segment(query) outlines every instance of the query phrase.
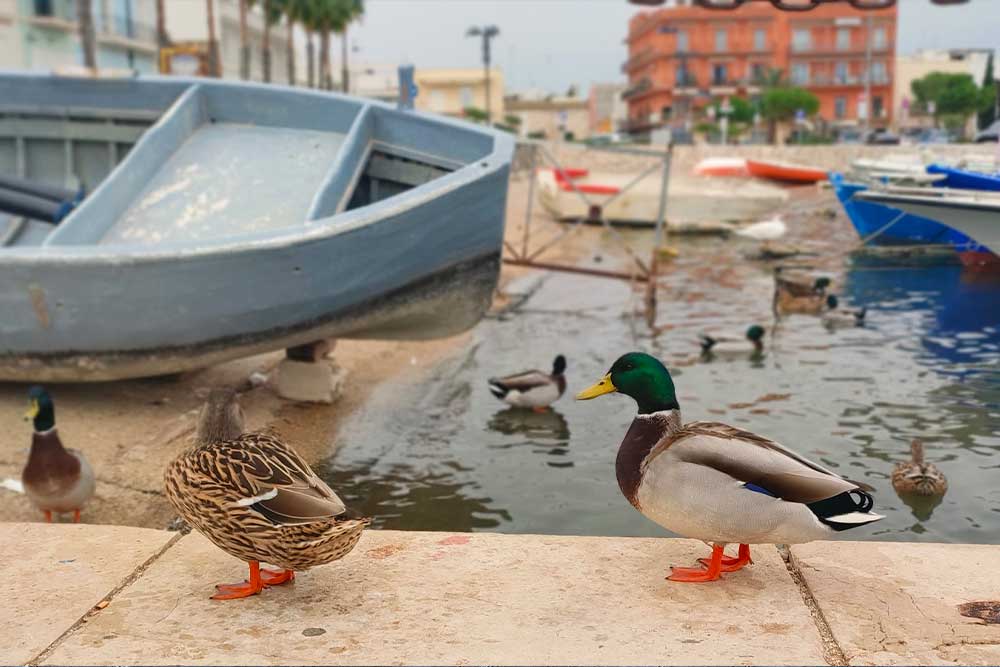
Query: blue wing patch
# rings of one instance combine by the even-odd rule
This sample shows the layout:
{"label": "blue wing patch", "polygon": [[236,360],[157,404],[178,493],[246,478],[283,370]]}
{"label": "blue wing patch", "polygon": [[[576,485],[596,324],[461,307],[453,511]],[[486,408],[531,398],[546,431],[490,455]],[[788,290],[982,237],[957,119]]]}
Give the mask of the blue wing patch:
{"label": "blue wing patch", "polygon": [[744,483],[742,487],[748,490],[766,495],[773,497],[777,497],[775,494],[764,488],[758,485],[750,483]]}

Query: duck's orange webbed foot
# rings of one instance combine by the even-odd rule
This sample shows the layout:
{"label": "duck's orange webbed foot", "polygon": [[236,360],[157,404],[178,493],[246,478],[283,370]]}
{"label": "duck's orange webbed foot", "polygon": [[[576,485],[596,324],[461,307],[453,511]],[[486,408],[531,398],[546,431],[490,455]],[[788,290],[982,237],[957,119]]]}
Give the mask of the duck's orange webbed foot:
{"label": "duck's orange webbed foot", "polygon": [[210,597],[214,600],[225,600],[243,598],[258,594],[263,590],[264,584],[262,580],[258,561],[252,561],[249,563],[250,575],[250,580],[239,584],[220,584],[215,587],[219,591],[214,595]]}
{"label": "duck's orange webbed foot", "polygon": [[44,513],[45,521],[48,523],[52,523],[52,512],[49,510],[44,510],[43,513]]}
{"label": "duck's orange webbed foot", "polygon": [[550,408],[546,407],[532,407],[532,411],[536,413],[543,414],[548,412]]}
{"label": "duck's orange webbed foot", "polygon": [[723,546],[719,545],[713,546],[712,556],[707,568],[691,568],[671,567],[671,573],[666,579],[670,581],[681,582],[704,582],[715,581],[721,577],[723,552]]}
{"label": "duck's orange webbed foot", "polygon": [[[734,558],[723,555],[721,562],[721,572],[733,572],[741,569],[747,565],[753,563],[750,553],[750,548],[748,544],[740,544],[739,549],[738,556]],[[710,566],[711,558],[700,558],[699,561],[707,567]]]}
{"label": "duck's orange webbed foot", "polygon": [[276,586],[285,584],[294,581],[295,577],[294,571],[290,570],[280,570],[260,569],[260,575],[264,586]]}
{"label": "duck's orange webbed foot", "polygon": [[81,510],[78,509],[74,510],[73,519],[73,523],[79,523],[80,521],[80,511]]}

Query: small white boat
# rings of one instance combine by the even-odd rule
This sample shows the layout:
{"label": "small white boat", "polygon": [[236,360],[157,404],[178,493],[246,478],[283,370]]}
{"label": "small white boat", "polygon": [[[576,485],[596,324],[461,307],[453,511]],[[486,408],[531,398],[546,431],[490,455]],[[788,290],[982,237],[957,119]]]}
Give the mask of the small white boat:
{"label": "small white boat", "polygon": [[[639,226],[656,226],[660,205],[660,178],[653,174],[628,189],[624,189],[637,174],[595,173],[580,169],[564,169],[561,174],[551,169],[541,169],[537,175],[538,196],[541,204],[555,219],[564,221],[590,218],[589,203],[601,207],[602,217],[612,223]],[[709,233],[724,233],[734,230],[732,222],[755,221],[770,214],[787,201],[789,194],[781,188],[748,180],[722,181],[671,178],[668,190],[666,213],[668,229],[674,232]]]}
{"label": "small white boat", "polygon": [[885,190],[868,190],[856,193],[855,198],[889,206],[908,213],[937,221],[962,233],[996,253],[1000,253],[1000,194],[977,191],[940,188],[890,188]]}
{"label": "small white boat", "polygon": [[706,158],[698,162],[693,169],[693,174],[701,176],[734,177],[746,177],[750,175],[747,169],[747,160],[743,158],[719,157]]}

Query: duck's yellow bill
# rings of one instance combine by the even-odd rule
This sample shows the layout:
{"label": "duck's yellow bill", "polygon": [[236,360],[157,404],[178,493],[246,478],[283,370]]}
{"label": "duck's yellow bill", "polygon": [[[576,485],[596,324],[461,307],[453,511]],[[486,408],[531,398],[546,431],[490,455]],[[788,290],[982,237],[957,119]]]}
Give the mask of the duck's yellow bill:
{"label": "duck's yellow bill", "polygon": [[39,412],[39,406],[36,400],[32,400],[28,410],[23,417],[27,420],[32,420],[36,417]]}
{"label": "duck's yellow bill", "polygon": [[615,392],[617,389],[611,380],[611,376],[609,372],[599,381],[576,395],[576,400],[584,400],[591,399],[609,393]]}

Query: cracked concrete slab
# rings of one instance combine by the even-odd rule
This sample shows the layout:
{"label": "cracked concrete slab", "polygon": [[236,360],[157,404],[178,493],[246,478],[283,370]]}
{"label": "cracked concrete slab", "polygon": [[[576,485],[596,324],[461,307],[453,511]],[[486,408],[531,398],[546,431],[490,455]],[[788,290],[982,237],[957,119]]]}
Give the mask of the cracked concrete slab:
{"label": "cracked concrete slab", "polygon": [[156,530],[112,526],[60,525],[37,523],[0,523],[0,562],[4,566],[0,581],[0,639],[0,664],[24,664],[43,651],[107,595],[134,573],[137,568],[163,548],[176,534]]}
{"label": "cracked concrete slab", "polygon": [[777,550],[763,547],[755,552],[755,565],[711,584],[677,584],[664,581],[669,564],[690,564],[708,552],[703,544],[688,540],[368,531],[354,551],[341,561],[299,575],[295,582],[248,599],[220,602],[208,600],[216,583],[239,581],[246,576],[245,566],[194,533],[181,539],[103,609],[59,643],[43,664],[314,664],[823,664],[820,637]]}
{"label": "cracked concrete slab", "polygon": [[824,616],[839,646],[851,665],[914,665],[963,664],[1000,665],[1000,625],[987,625],[982,620],[961,616],[957,606],[970,601],[1000,599],[1000,548],[992,545],[912,544],[875,542],[830,542],[794,546],[791,550],[792,558]]}

